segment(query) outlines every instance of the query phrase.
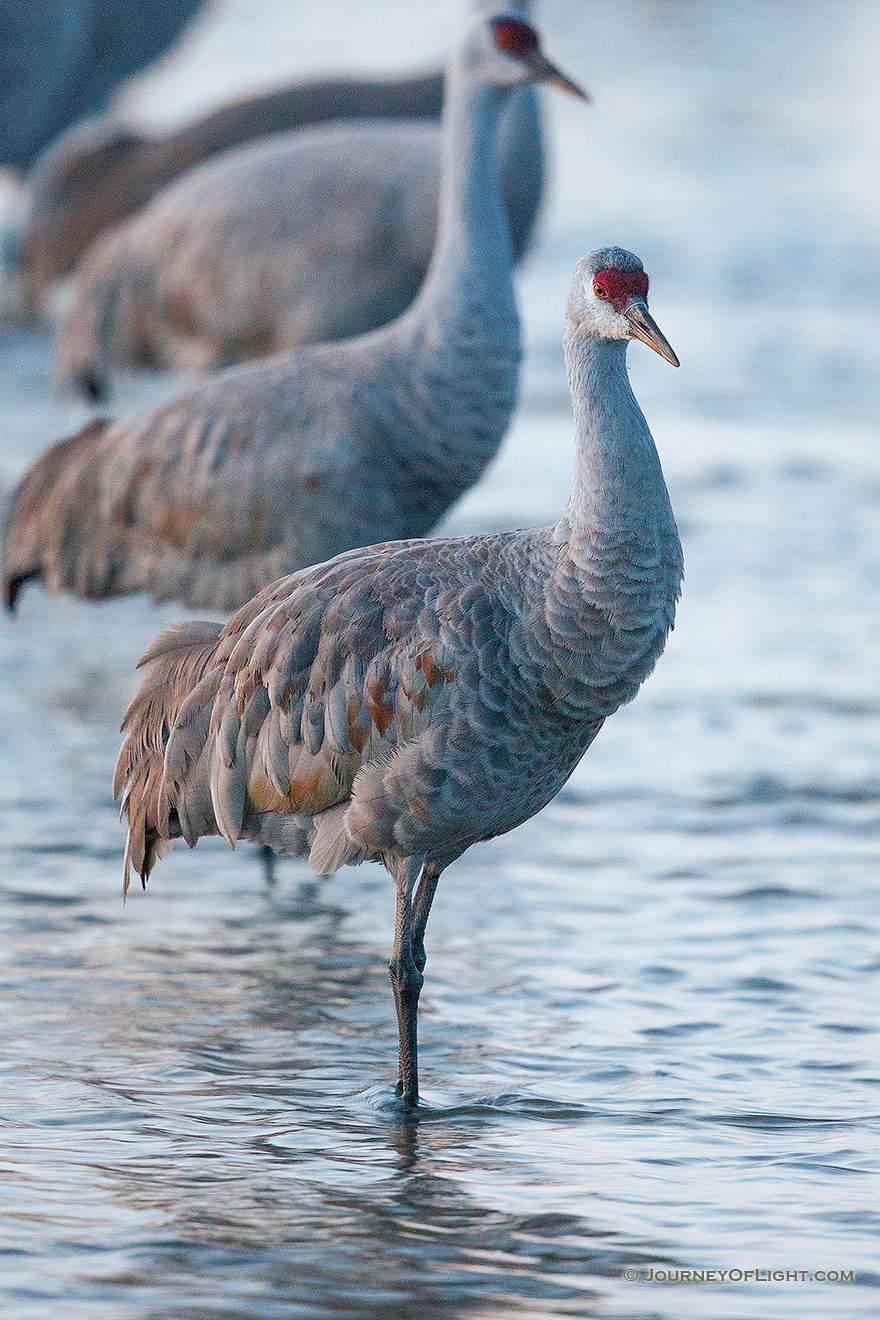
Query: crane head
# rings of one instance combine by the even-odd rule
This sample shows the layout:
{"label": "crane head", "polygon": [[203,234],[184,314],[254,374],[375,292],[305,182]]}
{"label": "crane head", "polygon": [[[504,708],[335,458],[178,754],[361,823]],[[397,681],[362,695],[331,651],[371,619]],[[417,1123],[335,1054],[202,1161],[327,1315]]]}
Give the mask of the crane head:
{"label": "crane head", "polygon": [[589,100],[589,95],[543,54],[539,33],[527,19],[527,7],[522,5],[511,4],[509,8],[491,14],[480,27],[488,37],[488,44],[483,38],[480,42],[482,58],[475,72],[493,85],[511,87],[533,82],[551,85],[582,100]]}
{"label": "crane head", "polygon": [[649,280],[640,260],[623,248],[602,248],[583,258],[576,269],[568,304],[568,318],[590,337],[621,340],[636,338],[645,343],[672,365],[679,366],[679,359],[649,312],[647,302]]}

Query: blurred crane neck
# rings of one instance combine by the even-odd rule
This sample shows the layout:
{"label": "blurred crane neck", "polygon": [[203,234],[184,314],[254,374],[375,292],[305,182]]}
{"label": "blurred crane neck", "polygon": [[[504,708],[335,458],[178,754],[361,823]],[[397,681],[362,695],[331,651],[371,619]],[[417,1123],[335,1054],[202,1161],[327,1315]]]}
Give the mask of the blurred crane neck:
{"label": "blurred crane neck", "polygon": [[499,89],[474,78],[456,61],[448,77],[442,141],[439,221],[435,249],[424,284],[413,310],[428,304],[444,311],[455,311],[491,297],[494,313],[516,314],[511,277],[513,256],[510,234],[499,185],[495,150],[498,125],[512,89]]}
{"label": "blurred crane neck", "polygon": [[507,100],[497,131],[496,156],[499,184],[509,228],[514,256],[518,262],[528,250],[538,220],[545,176],[541,112],[537,90],[532,83],[515,90]]}

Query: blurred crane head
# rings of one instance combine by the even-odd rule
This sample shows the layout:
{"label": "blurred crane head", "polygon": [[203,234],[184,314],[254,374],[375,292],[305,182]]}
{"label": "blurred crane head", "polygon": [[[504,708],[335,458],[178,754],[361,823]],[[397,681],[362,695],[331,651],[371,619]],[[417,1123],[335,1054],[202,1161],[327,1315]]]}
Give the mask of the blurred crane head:
{"label": "blurred crane head", "polygon": [[487,13],[474,30],[467,54],[472,74],[499,88],[511,88],[533,82],[547,83],[583,100],[589,99],[586,93],[543,54],[540,35],[529,20],[529,6],[512,4],[501,10]]}

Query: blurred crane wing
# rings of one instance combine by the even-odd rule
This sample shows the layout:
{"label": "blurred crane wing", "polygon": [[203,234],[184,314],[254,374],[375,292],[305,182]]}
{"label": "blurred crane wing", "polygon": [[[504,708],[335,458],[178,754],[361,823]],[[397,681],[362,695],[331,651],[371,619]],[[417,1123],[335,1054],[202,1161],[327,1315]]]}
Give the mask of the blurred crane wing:
{"label": "blurred crane wing", "polygon": [[[345,503],[340,493],[356,485],[361,453],[346,435],[326,435],[314,425],[296,379],[279,382],[277,371],[264,366],[259,373],[250,368],[215,380],[133,422],[92,423],[75,436],[52,447],[26,475],[13,496],[4,549],[4,567],[10,604],[24,580],[39,576],[51,590],[67,589],[91,598],[145,590],[157,601],[177,599],[198,608],[233,609],[296,565],[325,558],[346,542],[346,522],[361,514],[356,500]],[[379,490],[362,492],[377,517],[393,521]]]}

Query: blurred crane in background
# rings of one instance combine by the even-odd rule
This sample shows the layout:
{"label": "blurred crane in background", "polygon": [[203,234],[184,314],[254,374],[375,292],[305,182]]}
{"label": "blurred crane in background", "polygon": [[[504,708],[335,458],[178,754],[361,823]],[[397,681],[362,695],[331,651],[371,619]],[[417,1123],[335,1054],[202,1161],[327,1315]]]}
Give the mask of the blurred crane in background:
{"label": "blurred crane in background", "polygon": [[235,609],[269,581],[354,546],[426,533],[481,475],[506,432],[516,398],[520,352],[519,326],[512,282],[512,248],[498,183],[495,159],[496,133],[504,104],[525,82],[540,81],[585,95],[545,58],[524,6],[511,6],[509,12],[480,21],[454,61],[445,109],[440,224],[436,249],[424,287],[408,312],[381,330],[338,344],[319,344],[252,366],[228,370],[146,416],[113,425],[99,420],[51,449],[27,474],[13,495],[3,555],[8,605],[29,578],[90,599],[146,590],[157,600],[178,599],[192,606]]}
{"label": "blurred crane in background", "polygon": [[103,111],[120,84],[164,53],[203,4],[201,0],[42,0],[0,0],[0,165],[20,173],[29,169],[43,149],[61,132],[86,115]]}
{"label": "blurred crane in background", "polygon": [[[59,384],[77,386],[92,400],[106,397],[109,371],[115,366],[157,366],[198,372],[299,346],[351,337],[388,323],[409,306],[424,279],[436,237],[441,141],[440,125],[372,120],[280,134],[209,161],[160,192],[146,209],[92,244],[76,269],[72,304],[61,334],[56,373]],[[517,260],[523,255],[532,236],[543,189],[544,168],[540,115],[534,88],[527,85],[513,94],[499,124],[497,154],[501,186]]]}
{"label": "blurred crane in background", "polygon": [[[73,303],[60,335],[56,375],[58,383],[78,387],[91,399],[105,398],[112,366],[157,366],[199,372],[284,349],[351,337],[388,323],[410,305],[424,279],[436,239],[441,137],[438,125],[367,121],[284,134],[223,156],[188,174],[160,194],[142,213],[94,242],[75,271]],[[516,259],[522,256],[532,235],[543,185],[543,159],[539,114],[533,87],[518,90],[500,125],[498,163]]]}
{"label": "blurred crane in background", "polygon": [[171,129],[150,132],[128,124],[114,116],[79,122],[46,148],[29,175],[27,212],[18,244],[16,274],[29,301],[36,301],[54,281],[69,274],[82,252],[99,233],[139,211],[165,186],[208,157],[259,137],[319,122],[367,117],[440,119],[442,108],[443,71],[433,70],[422,73],[383,77],[334,76],[310,78],[236,98]]}

